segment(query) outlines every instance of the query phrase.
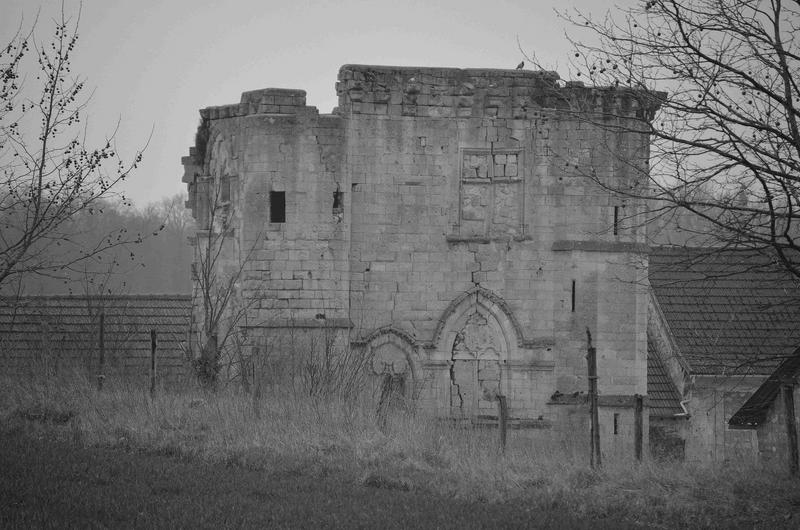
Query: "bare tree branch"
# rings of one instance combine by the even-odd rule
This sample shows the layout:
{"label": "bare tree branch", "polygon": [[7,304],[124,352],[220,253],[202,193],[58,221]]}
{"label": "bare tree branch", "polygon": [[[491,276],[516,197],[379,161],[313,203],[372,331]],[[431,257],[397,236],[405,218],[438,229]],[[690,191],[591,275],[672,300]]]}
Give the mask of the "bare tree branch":
{"label": "bare tree branch", "polygon": [[27,34],[20,30],[8,44],[0,50],[0,287],[17,278],[33,275],[57,276],[115,246],[134,242],[121,230],[89,244],[79,244],[74,237],[72,221],[80,213],[101,214],[104,203],[111,199],[128,200],[116,190],[141,160],[142,150],[138,151],[131,162],[122,162],[113,146],[113,135],[97,147],[86,143],[86,129],[80,126],[87,110],[89,98],[84,96],[85,80],[72,74],[71,62],[78,40],[79,13],[74,19],[67,16],[62,8],[61,17],[56,20],[54,34],[50,40],[38,41],[34,34],[34,26]]}
{"label": "bare tree branch", "polygon": [[[575,76],[599,87],[635,94],[642,109],[657,109],[649,121],[631,122],[603,107],[586,117],[586,102],[570,102],[576,119],[588,120],[609,132],[610,139],[645,127],[652,140],[650,164],[634,169],[645,186],[609,184],[587,167],[570,167],[574,173],[593,179],[610,192],[621,197],[648,199],[650,219],[690,219],[695,243],[711,247],[744,248],[762,252],[774,258],[796,278],[800,278],[800,90],[800,3],[777,0],[695,0],[648,0],[631,9],[597,20],[577,10],[560,15],[574,25],[572,67]],[[609,145],[607,151],[616,154],[625,165],[624,152]]]}

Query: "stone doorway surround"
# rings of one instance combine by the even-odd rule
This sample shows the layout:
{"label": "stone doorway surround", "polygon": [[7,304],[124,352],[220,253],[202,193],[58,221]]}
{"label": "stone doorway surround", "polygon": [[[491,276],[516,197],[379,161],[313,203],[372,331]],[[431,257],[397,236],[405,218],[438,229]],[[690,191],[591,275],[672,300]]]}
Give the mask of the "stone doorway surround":
{"label": "stone doorway surround", "polygon": [[492,291],[476,287],[454,301],[440,319],[440,325],[435,335],[429,359],[430,365],[442,367],[436,377],[440,380],[440,388],[447,388],[447,403],[452,417],[475,418],[484,415],[496,415],[496,396],[509,394],[508,361],[519,356],[518,348],[519,326],[507,307]]}

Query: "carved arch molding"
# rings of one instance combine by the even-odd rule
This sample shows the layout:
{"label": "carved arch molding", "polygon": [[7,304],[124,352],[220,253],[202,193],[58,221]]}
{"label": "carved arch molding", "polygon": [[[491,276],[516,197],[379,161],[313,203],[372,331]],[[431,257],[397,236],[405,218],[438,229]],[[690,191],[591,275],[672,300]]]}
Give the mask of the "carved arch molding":
{"label": "carved arch molding", "polygon": [[499,296],[490,290],[480,287],[475,287],[463,293],[450,304],[440,317],[430,343],[424,345],[425,348],[436,349],[444,338],[445,330],[450,322],[460,314],[474,306],[484,307],[498,319],[504,321],[509,329],[509,340],[513,340],[519,348],[533,348],[534,341],[524,338],[522,327],[506,302]]}
{"label": "carved arch molding", "polygon": [[[455,299],[442,314],[430,343],[422,343],[409,334],[393,327],[380,328],[358,343],[367,347],[373,372],[380,375],[406,375],[417,380],[417,369],[424,365],[436,373],[434,379],[441,381],[453,417],[473,417],[496,414],[496,397],[508,393],[508,370],[522,355],[521,350],[534,347],[534,341],[525,339],[518,321],[503,299],[487,289],[476,286]],[[419,354],[423,348],[428,352],[421,358]],[[539,339],[538,346],[550,345]]]}
{"label": "carved arch molding", "polygon": [[415,360],[416,342],[412,336],[402,331],[392,327],[386,327],[377,330],[364,340],[357,343],[363,344],[367,349],[367,353],[373,373],[377,375],[390,375],[394,376],[402,375],[416,380],[416,364]]}

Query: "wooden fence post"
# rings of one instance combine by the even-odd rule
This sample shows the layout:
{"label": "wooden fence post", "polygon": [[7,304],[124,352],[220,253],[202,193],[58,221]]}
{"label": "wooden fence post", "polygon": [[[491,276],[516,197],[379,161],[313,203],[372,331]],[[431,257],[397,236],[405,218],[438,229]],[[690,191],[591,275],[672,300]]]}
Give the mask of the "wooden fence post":
{"label": "wooden fence post", "polygon": [[635,439],[635,456],[637,461],[642,461],[643,445],[643,396],[639,394],[635,394],[635,407],[634,411],[635,415],[635,429],[634,433]]}
{"label": "wooden fence post", "polygon": [[599,426],[597,375],[596,350],[592,345],[591,334],[587,327],[587,336],[588,342],[587,355],[589,390],[591,427],[590,428],[590,464],[592,468],[601,467],[601,458]]}
{"label": "wooden fence post", "polygon": [[789,465],[790,475],[797,475],[798,471],[798,437],[795,419],[794,392],[794,383],[785,383],[781,385],[781,392],[783,395],[785,419],[787,434]]}
{"label": "wooden fence post", "polygon": [[99,365],[97,377],[97,385],[98,391],[102,391],[105,377],[104,370],[105,358],[104,335],[104,312],[101,312],[99,316],[99,356]]}
{"label": "wooden fence post", "polygon": [[156,330],[152,328],[150,332],[151,344],[150,371],[150,396],[153,397],[155,396],[156,386],[156,357],[157,345]]}
{"label": "wooden fence post", "polygon": [[498,403],[498,410],[499,432],[499,440],[501,451],[505,453],[507,434],[507,423],[508,419],[507,400],[505,395],[497,395]]}

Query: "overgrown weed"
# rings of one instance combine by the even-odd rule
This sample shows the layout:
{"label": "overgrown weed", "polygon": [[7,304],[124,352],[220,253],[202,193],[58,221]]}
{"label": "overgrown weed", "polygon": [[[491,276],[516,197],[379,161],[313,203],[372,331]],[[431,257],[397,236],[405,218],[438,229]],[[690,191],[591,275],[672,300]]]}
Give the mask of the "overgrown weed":
{"label": "overgrown weed", "polygon": [[61,436],[85,444],[110,445],[183,457],[204,459],[276,473],[321,476],[332,474],[365,486],[402,490],[422,490],[445,496],[487,501],[520,501],[539,510],[563,509],[585,517],[620,517],[650,526],[701,526],[719,521],[757,520],[763,516],[787,517],[799,509],[800,485],[786,476],[750,463],[702,466],[681,463],[610,461],[600,470],[591,470],[580,448],[529,436],[523,431],[510,431],[506,453],[499,452],[497,434],[493,429],[461,429],[422,413],[398,413],[381,429],[376,419],[374,400],[367,396],[306,395],[273,389],[264,392],[256,415],[252,397],[230,388],[208,394],[194,389],[160,389],[153,399],[142,386],[119,380],[107,380],[103,391],[97,391],[94,381],[78,373],[64,373],[26,379],[6,378],[0,386],[0,418],[6,429],[25,425],[40,435]]}

